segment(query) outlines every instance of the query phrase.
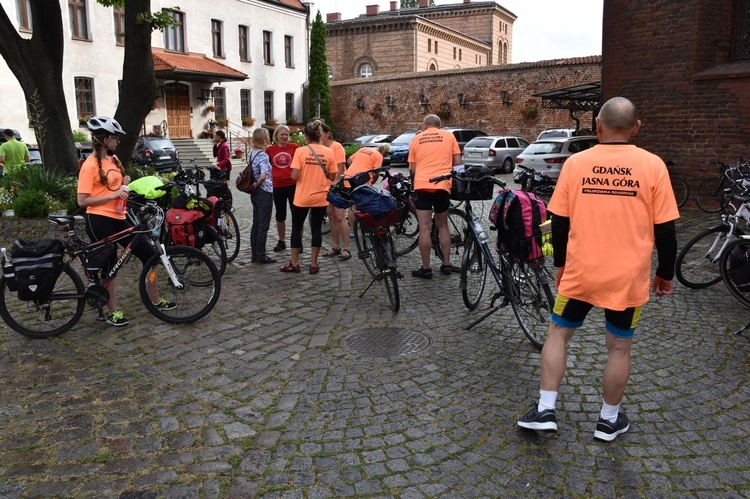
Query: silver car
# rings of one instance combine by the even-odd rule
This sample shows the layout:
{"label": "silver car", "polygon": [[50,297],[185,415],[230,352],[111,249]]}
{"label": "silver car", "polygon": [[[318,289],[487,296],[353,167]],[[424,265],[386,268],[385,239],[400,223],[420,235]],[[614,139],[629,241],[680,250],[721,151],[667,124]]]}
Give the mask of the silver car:
{"label": "silver car", "polygon": [[474,138],[465,145],[463,153],[463,160],[465,165],[484,165],[492,170],[496,173],[510,173],[513,168],[516,157],[530,144],[522,138],[513,136],[483,136]]}
{"label": "silver car", "polygon": [[[592,147],[598,143],[598,138],[594,136],[579,136],[581,137],[553,138],[534,142],[516,157],[515,162],[528,168],[532,168],[538,173],[543,173],[552,179],[557,180],[565,160],[574,154]],[[515,178],[522,172],[521,168],[516,167],[513,172]]]}

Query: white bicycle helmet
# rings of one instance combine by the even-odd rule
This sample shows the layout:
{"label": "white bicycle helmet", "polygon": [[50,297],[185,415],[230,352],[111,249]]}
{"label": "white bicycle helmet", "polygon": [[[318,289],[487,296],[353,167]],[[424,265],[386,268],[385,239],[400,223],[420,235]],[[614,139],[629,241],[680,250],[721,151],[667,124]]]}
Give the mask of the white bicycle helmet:
{"label": "white bicycle helmet", "polygon": [[114,134],[125,135],[126,133],[114,118],[103,116],[94,116],[89,119],[87,123],[88,129],[92,132],[105,132],[109,134]]}

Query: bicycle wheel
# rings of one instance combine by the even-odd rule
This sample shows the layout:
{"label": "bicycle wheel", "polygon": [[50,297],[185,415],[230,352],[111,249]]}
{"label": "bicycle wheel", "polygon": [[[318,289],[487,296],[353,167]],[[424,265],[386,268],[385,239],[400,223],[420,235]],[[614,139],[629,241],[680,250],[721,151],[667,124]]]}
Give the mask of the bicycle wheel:
{"label": "bicycle wheel", "polygon": [[679,282],[688,288],[699,289],[711,286],[721,281],[721,273],[718,263],[721,250],[728,236],[733,237],[729,235],[729,225],[723,225],[707,229],[694,237],[684,246],[678,255],[675,266],[675,274]]}
{"label": "bicycle wheel", "polygon": [[724,191],[723,193],[724,180],[724,176],[706,179],[699,184],[696,194],[696,203],[701,210],[707,213],[715,213],[721,211],[723,203]]}
{"label": "bicycle wheel", "polygon": [[398,272],[395,263],[395,259],[391,242],[387,234],[379,237],[376,243],[379,247],[376,250],[378,256],[380,271],[380,277],[384,285],[387,297],[394,312],[398,312],[400,305],[400,297],[398,285]]}
{"label": "bicycle wheel", "polygon": [[732,294],[737,299],[746,306],[750,306],[750,239],[741,238],[730,243],[721,254],[719,262],[721,276],[726,286]]}
{"label": "bicycle wheel", "polygon": [[210,258],[217,268],[220,276],[223,276],[228,261],[226,249],[223,238],[219,234],[217,230],[210,226],[207,226],[207,232],[206,241],[200,250]]}
{"label": "bicycle wheel", "polygon": [[[154,255],[144,266],[139,279],[139,289],[141,298],[148,311],[162,321],[176,324],[193,322],[202,318],[211,311],[219,299],[221,288],[221,280],[218,270],[210,258],[198,249],[186,246],[171,246],[166,249],[166,255],[181,285],[179,290],[174,284],[159,255]],[[154,284],[158,286],[159,297],[177,306],[170,310],[162,310],[152,303],[147,291],[148,286]]]}
{"label": "bicycle wheel", "polygon": [[361,259],[370,275],[374,278],[378,276],[379,272],[375,254],[372,233],[364,229],[360,223],[359,219],[355,219],[354,226],[355,241],[358,251],[358,258]]}
{"label": "bicycle wheel", "polygon": [[534,267],[522,260],[511,256],[509,286],[513,289],[509,297],[514,314],[528,340],[539,350],[543,347],[548,332],[550,315],[552,309],[554,305],[554,300],[547,275],[542,264]]}
{"label": "bicycle wheel", "polygon": [[689,197],[689,187],[686,181],[681,178],[673,176],[670,176],[670,180],[677,204],[678,208],[684,206],[687,201]]}
{"label": "bicycle wheel", "polygon": [[474,310],[478,305],[481,299],[485,287],[488,268],[482,252],[480,244],[471,232],[467,238],[462,258],[460,286],[464,303],[469,310]]}
{"label": "bicycle wheel", "polygon": [[40,339],[59,335],[73,327],[80,319],[84,311],[86,301],[84,297],[84,286],[80,277],[69,265],[65,265],[57,278],[51,294],[45,300],[23,301],[18,299],[17,293],[9,290],[4,278],[0,284],[0,315],[8,326],[20,334],[32,338]]}
{"label": "bicycle wheel", "polygon": [[391,229],[394,250],[397,257],[403,257],[415,249],[418,245],[419,225],[415,213],[407,210],[404,221],[397,224]]}
{"label": "bicycle wheel", "polygon": [[[447,221],[451,242],[451,254],[456,256],[460,255],[465,245],[468,231],[468,224],[466,220],[466,216],[464,211],[453,208],[448,209],[448,221]],[[433,246],[436,257],[442,262],[443,258],[442,249],[439,243],[439,238],[436,227],[433,222],[432,235]]]}
{"label": "bicycle wheel", "polygon": [[227,262],[231,262],[238,256],[240,248],[240,230],[235,217],[231,210],[227,209],[222,212],[223,220],[219,232],[224,241],[227,257],[226,256]]}
{"label": "bicycle wheel", "polygon": [[331,231],[330,223],[328,215],[326,214],[323,219],[323,221],[321,227],[321,234],[326,235],[324,234],[329,234]]}

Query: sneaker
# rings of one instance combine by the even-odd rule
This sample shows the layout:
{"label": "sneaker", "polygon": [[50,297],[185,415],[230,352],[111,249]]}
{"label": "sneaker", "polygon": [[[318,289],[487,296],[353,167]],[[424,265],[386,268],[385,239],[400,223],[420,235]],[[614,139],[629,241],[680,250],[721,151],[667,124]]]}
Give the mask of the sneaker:
{"label": "sneaker", "polygon": [[432,273],[432,269],[425,269],[422,267],[418,268],[420,269],[414,270],[412,272],[413,277],[421,278],[426,279],[431,279],[433,274]]}
{"label": "sneaker", "polygon": [[534,430],[549,431],[557,432],[556,414],[554,409],[549,409],[539,412],[535,403],[530,410],[522,417],[517,421],[517,425],[523,428]]}
{"label": "sneaker", "polygon": [[154,304],[158,310],[163,311],[171,310],[175,309],[177,305],[166,300],[162,298],[159,302]]}
{"label": "sneaker", "polygon": [[441,265],[440,270],[442,274],[447,275],[451,275],[453,270],[451,265]]}
{"label": "sneaker", "polygon": [[273,248],[273,251],[276,252],[280,252],[286,249],[286,246],[285,241],[278,241],[277,245]]}
{"label": "sneaker", "polygon": [[602,418],[599,418],[594,435],[594,439],[609,442],[613,441],[617,436],[628,431],[629,429],[629,420],[626,414],[622,412],[619,412],[615,423],[612,423]]}
{"label": "sneaker", "polygon": [[126,325],[130,322],[126,319],[121,311],[117,310],[107,315],[106,323],[117,327]]}

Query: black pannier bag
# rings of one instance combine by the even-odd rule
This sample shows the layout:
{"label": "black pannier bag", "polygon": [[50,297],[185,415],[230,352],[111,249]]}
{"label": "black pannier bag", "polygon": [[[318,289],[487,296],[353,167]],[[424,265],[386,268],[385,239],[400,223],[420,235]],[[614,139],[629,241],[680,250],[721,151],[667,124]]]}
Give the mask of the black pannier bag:
{"label": "black pannier bag", "polygon": [[14,241],[11,254],[15,269],[15,274],[18,287],[18,299],[25,301],[44,299],[51,291],[62,267],[64,249],[61,240],[44,238],[34,240],[19,238]]}
{"label": "black pannier bag", "polygon": [[204,186],[206,190],[206,197],[216,196],[218,198],[231,203],[233,199],[231,191],[227,183],[222,181],[208,180],[204,182]]}
{"label": "black pannier bag", "polygon": [[[487,179],[477,182],[465,182],[455,177],[452,182],[450,198],[454,200],[489,200],[493,198],[493,192],[494,184],[491,180]],[[463,173],[466,177],[473,178],[479,178],[487,176],[494,176],[493,172],[484,165],[466,165]]]}

